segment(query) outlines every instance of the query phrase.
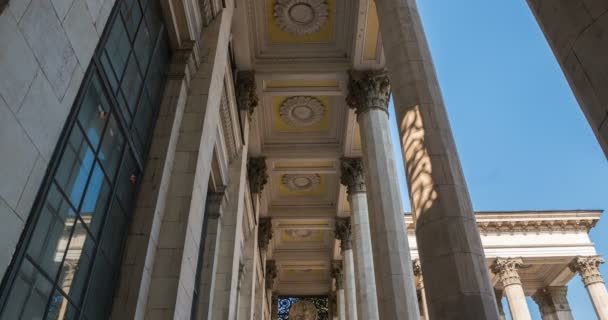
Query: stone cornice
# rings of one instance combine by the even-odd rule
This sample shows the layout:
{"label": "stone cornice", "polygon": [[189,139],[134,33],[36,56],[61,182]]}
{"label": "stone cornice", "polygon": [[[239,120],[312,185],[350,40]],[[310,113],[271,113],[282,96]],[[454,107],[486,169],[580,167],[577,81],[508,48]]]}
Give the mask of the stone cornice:
{"label": "stone cornice", "polygon": [[262,192],[264,187],[268,180],[268,177],[266,164],[265,157],[253,157],[249,159],[247,166],[248,176],[250,187],[250,192],[253,194],[258,194]]}
{"label": "stone cornice", "polygon": [[347,158],[345,157],[341,159],[341,175],[340,179],[341,183],[347,187],[347,191],[349,195],[355,193],[363,193],[366,191],[365,186],[365,182],[363,168],[363,164],[361,158]]}
{"label": "stone cornice", "polygon": [[348,87],[348,94],[346,101],[349,107],[355,110],[356,114],[359,115],[374,109],[382,110],[388,114],[388,105],[390,94],[390,84],[388,76],[385,71],[351,71]]}
{"label": "stone cornice", "polygon": [[337,218],[335,222],[335,238],[341,241],[341,247],[343,251],[352,249],[352,238],[351,225],[350,218]]}
{"label": "stone cornice", "polygon": [[523,262],[521,258],[497,258],[494,263],[491,267],[492,272],[498,275],[501,283],[505,287],[516,284],[521,285],[521,281],[517,270],[523,266],[524,266]]}
{"label": "stone cornice", "polygon": [[[494,212],[476,212],[476,222],[482,234],[496,233],[494,234],[511,233],[546,232],[563,232],[582,231],[589,232],[596,224],[599,219],[602,212],[601,210],[576,210],[568,211],[565,210],[561,211],[516,211]],[[409,230],[414,228],[411,215],[405,215],[405,223]]]}
{"label": "stone cornice", "polygon": [[603,283],[604,281],[599,270],[599,265],[604,263],[604,260],[601,256],[597,255],[595,256],[581,256],[577,257],[571,262],[569,266],[571,271],[579,273],[585,286],[587,286],[596,283]]}
{"label": "stone cornice", "polygon": [[240,110],[248,111],[249,118],[253,115],[254,110],[258,104],[258,98],[256,93],[255,74],[253,71],[239,71],[237,74],[237,79],[236,83],[235,92],[237,103]]}

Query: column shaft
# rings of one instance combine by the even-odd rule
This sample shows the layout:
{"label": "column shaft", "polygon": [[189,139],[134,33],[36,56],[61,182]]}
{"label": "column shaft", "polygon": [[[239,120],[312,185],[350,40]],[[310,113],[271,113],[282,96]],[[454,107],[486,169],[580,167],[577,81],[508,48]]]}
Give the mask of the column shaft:
{"label": "column shaft", "polygon": [[608,292],[606,289],[605,283],[599,269],[599,265],[604,263],[604,259],[598,255],[599,256],[578,257],[570,264],[570,268],[573,272],[577,272],[579,273],[591,299],[599,320],[608,320]]}
{"label": "column shaft", "polygon": [[498,312],[471,203],[432,61],[416,5],[416,0],[376,0],[377,9],[394,101],[396,118],[400,134],[411,202],[416,224],[417,242],[425,278],[433,280],[425,285],[431,319],[498,319]]}
{"label": "column shaft", "polygon": [[567,286],[552,286],[538,290],[533,296],[533,300],[537,303],[542,316],[542,320],[574,320],[567,298]]}
{"label": "column shaft", "polygon": [[344,289],[346,304],[346,310],[347,320],[358,320],[357,311],[357,303],[356,296],[355,277],[354,268],[353,253],[352,249],[342,251],[344,267]]}
{"label": "column shaft", "polygon": [[516,270],[523,265],[523,261],[519,258],[497,258],[492,267],[493,272],[498,275],[500,282],[504,288],[503,292],[507,298],[510,312],[513,320],[531,320],[531,316],[527,304],[520,278]]}
{"label": "column shaft", "polygon": [[345,294],[344,289],[337,289],[336,292],[337,303],[338,309],[338,319],[341,320],[347,320],[346,313]]}
{"label": "column shaft", "polygon": [[592,301],[595,310],[597,315],[600,320],[608,320],[608,293],[606,287],[604,283],[595,283],[587,286],[587,290]]}

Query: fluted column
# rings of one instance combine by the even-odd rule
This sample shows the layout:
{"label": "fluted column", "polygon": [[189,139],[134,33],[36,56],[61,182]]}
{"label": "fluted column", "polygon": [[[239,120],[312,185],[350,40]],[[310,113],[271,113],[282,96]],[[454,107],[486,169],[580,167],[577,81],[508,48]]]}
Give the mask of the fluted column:
{"label": "fluted column", "polygon": [[577,257],[570,265],[571,270],[579,273],[591,299],[597,315],[600,320],[608,320],[608,293],[606,289],[605,283],[599,269],[600,264],[604,263],[604,259],[598,255],[599,256]]}
{"label": "fluted column", "polygon": [[331,268],[331,275],[333,279],[334,277],[335,283],[336,292],[337,314],[339,320],[347,320],[346,316],[346,312],[345,295],[343,284],[343,269],[341,261],[333,261]]}
{"label": "fluted column", "polygon": [[353,248],[353,253],[355,265],[355,282],[357,294],[357,316],[362,319],[374,320],[379,319],[374,270],[372,255],[372,247],[369,223],[369,216],[367,202],[362,160],[359,158],[343,158],[341,162],[341,183],[347,187],[347,192],[351,210],[351,221]]}
{"label": "fluted column", "polygon": [[542,316],[542,320],[574,320],[567,298],[567,286],[551,286],[538,290],[532,297],[537,304]]}
{"label": "fluted column", "polygon": [[395,157],[390,136],[388,118],[388,104],[390,88],[387,77],[383,74],[351,72],[347,102],[351,108],[355,109],[360,129],[367,195],[372,245],[379,314],[380,319],[414,319],[419,317],[419,312],[406,231],[395,162]]}
{"label": "fluted column", "polygon": [[531,320],[531,316],[527,304],[521,281],[517,270],[523,265],[523,261],[519,258],[497,258],[492,267],[493,272],[498,275],[500,281],[504,288],[504,294],[506,295],[509,308],[513,320]]}
{"label": "fluted column", "polygon": [[418,248],[426,279],[433,280],[426,283],[426,295],[431,319],[498,319],[498,312],[481,242],[467,188],[434,68],[415,0],[375,0],[377,9],[385,57],[393,95],[396,119],[399,130],[413,214],[416,220],[416,232]]}
{"label": "fluted column", "polygon": [[416,288],[418,292],[418,300],[420,311],[420,319],[429,320],[427,303],[426,301],[424,284],[421,265],[419,259],[415,259],[413,262],[413,271],[416,278]]}
{"label": "fluted column", "polygon": [[347,320],[357,320],[357,312],[356,293],[355,280],[353,255],[351,233],[351,224],[349,218],[336,218],[335,237],[341,241],[341,251],[343,259],[343,269],[344,271],[343,276],[346,311],[346,316]]}

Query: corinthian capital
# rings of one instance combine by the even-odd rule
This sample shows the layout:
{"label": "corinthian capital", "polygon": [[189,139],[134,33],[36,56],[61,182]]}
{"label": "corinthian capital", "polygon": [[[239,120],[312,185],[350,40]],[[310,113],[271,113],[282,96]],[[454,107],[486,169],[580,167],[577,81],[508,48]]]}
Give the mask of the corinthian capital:
{"label": "corinthian capital", "polygon": [[331,276],[335,279],[336,283],[336,290],[344,289],[343,288],[343,274],[342,261],[337,260],[332,262],[331,269]]}
{"label": "corinthian capital", "polygon": [[497,258],[492,266],[491,265],[492,272],[498,275],[500,280],[504,287],[506,287],[513,284],[517,284],[521,285],[521,281],[517,271],[520,268],[524,265],[521,258]]}
{"label": "corinthian capital", "polygon": [[583,282],[585,286],[600,282],[604,282],[599,269],[599,265],[605,262],[601,256],[598,255],[594,256],[580,256],[575,258],[569,265],[570,269],[574,272],[578,272],[581,276]]}
{"label": "corinthian capital", "polygon": [[272,225],[271,218],[267,217],[268,218],[260,218],[258,228],[258,245],[260,249],[265,250],[268,248],[269,243],[272,238],[273,234],[272,229]]}
{"label": "corinthian capital", "polygon": [[390,84],[389,79],[385,71],[367,71],[363,72],[357,71],[350,71],[350,78],[348,87],[349,91],[346,100],[350,108],[355,109],[356,114],[359,115],[373,109],[378,109],[388,113],[388,105],[390,93]]}
{"label": "corinthian capital", "polygon": [[335,238],[341,240],[341,246],[342,250],[347,250],[352,249],[351,228],[350,218],[337,218],[335,224],[336,222],[335,229]]}
{"label": "corinthian capital", "polygon": [[258,98],[256,94],[255,75],[253,71],[239,71],[237,74],[237,78],[235,92],[238,107],[242,110],[248,111],[249,116],[251,117],[253,113],[255,108],[258,104]]}
{"label": "corinthian capital", "polygon": [[348,194],[360,193],[366,191],[365,186],[365,181],[363,171],[363,164],[361,158],[341,158],[341,183],[347,187]]}
{"label": "corinthian capital", "polygon": [[257,194],[261,193],[266,183],[267,183],[268,175],[266,172],[266,166],[265,157],[255,157],[249,159],[247,167],[248,171],[248,177],[250,186],[250,190],[252,194]]}

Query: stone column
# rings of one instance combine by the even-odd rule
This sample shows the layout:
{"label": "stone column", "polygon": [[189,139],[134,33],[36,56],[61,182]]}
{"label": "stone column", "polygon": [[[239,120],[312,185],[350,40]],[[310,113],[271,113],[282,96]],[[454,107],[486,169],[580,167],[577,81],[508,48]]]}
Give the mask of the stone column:
{"label": "stone column", "polygon": [[362,160],[359,158],[343,158],[341,162],[341,183],[347,187],[348,199],[350,203],[353,251],[355,266],[355,282],[357,294],[357,313],[359,318],[363,319],[374,320],[379,319],[378,306],[376,291],[376,286],[373,261],[372,256],[372,246],[369,223],[369,215],[368,211]]}
{"label": "stone column", "polygon": [[543,320],[574,320],[573,316],[567,300],[567,286],[551,286],[538,290],[532,297],[537,304],[541,313]]}
{"label": "stone column", "polygon": [[502,303],[503,291],[501,290],[495,289],[495,295],[498,308],[499,312],[499,316],[501,320],[506,320],[506,316],[504,312],[504,308]]}
{"label": "stone column", "polygon": [[608,55],[608,48],[605,44],[608,39],[608,5],[607,1],[561,0],[544,1],[540,0],[528,0],[529,5],[542,29],[572,89],[607,158],[608,156],[608,93],[604,89],[608,84],[608,80],[605,76],[608,72],[608,65],[605,60]]}
{"label": "stone column", "polygon": [[376,0],[377,9],[387,68],[391,83],[397,124],[399,129],[413,214],[415,219],[418,248],[426,279],[433,279],[425,285],[430,319],[445,319],[457,317],[463,319],[498,319],[498,311],[473,210],[431,57],[416,4],[416,0]]}
{"label": "stone column", "polygon": [[337,310],[338,320],[347,320],[346,316],[346,312],[345,295],[343,283],[343,269],[341,261],[333,261],[331,268],[331,276],[335,279],[336,296]]}
{"label": "stone column", "polygon": [[418,307],[405,224],[394,156],[389,130],[388,117],[388,103],[390,87],[386,75],[352,72],[347,103],[356,110],[361,136],[370,223],[370,227],[379,313],[380,319],[414,319],[419,316]]}
{"label": "stone column", "polygon": [[497,258],[491,268],[494,273],[498,275],[500,283],[503,285],[505,294],[508,302],[510,312],[513,320],[531,320],[531,316],[527,304],[521,281],[517,271],[523,264],[523,261],[519,258]]}
{"label": "stone column", "polygon": [[341,251],[343,259],[343,268],[344,272],[343,274],[346,311],[346,318],[349,320],[357,320],[357,307],[355,282],[354,265],[351,234],[351,226],[349,218],[336,218],[335,235],[336,239],[341,240]]}
{"label": "stone column", "polygon": [[427,303],[426,300],[424,284],[421,265],[419,259],[415,259],[413,262],[413,272],[416,278],[416,287],[418,294],[418,301],[420,312],[420,319],[429,320]]}
{"label": "stone column", "polygon": [[[260,255],[259,256],[261,263],[262,270],[265,270],[266,266],[266,259],[268,247],[273,234],[272,231],[272,223],[271,218],[267,217],[259,218],[257,233],[258,231],[258,238],[257,238],[259,250]],[[266,305],[266,291],[265,283],[261,288],[260,292],[256,294],[256,315],[255,320],[263,320],[264,314],[264,310],[263,306]]]}
{"label": "stone column", "polygon": [[226,197],[226,192],[223,190],[219,192],[209,193],[207,197],[206,209],[205,213],[207,217],[206,228],[206,233],[204,237],[204,243],[202,263],[202,269],[200,273],[201,279],[199,290],[200,294],[198,305],[198,309],[195,314],[196,318],[192,320],[201,320],[209,318],[209,312],[210,308],[213,304],[213,294],[215,287],[215,277],[213,276],[216,272],[219,249],[219,239],[221,232],[221,225],[222,203]]}
{"label": "stone column", "polygon": [[598,255],[596,256],[590,256],[586,257],[580,256],[575,259],[570,265],[571,270],[580,274],[583,282],[590,296],[597,315],[600,320],[608,320],[608,293],[603,279],[600,273],[599,266],[600,264],[604,263],[604,259]]}

